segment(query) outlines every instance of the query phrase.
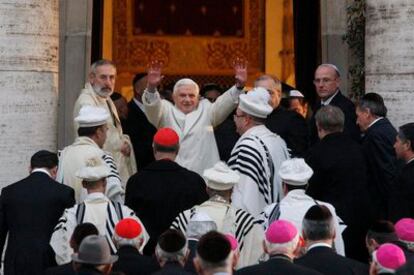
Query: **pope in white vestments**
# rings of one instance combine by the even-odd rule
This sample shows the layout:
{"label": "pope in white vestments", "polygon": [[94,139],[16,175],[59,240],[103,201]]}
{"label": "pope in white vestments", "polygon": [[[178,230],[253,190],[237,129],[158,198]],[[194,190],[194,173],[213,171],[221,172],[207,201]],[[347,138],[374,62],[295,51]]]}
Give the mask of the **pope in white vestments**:
{"label": "pope in white vestments", "polygon": [[147,118],[156,128],[168,127],[174,129],[178,134],[180,138],[180,149],[176,159],[177,163],[186,168],[201,174],[206,168],[211,167],[220,160],[216,142],[214,135],[214,127],[224,121],[237,106],[239,96],[243,91],[244,84],[247,78],[247,72],[245,67],[238,67],[236,70],[236,85],[231,88],[217,99],[215,103],[211,103],[206,99],[199,100],[199,88],[197,84],[190,79],[181,79],[175,84],[173,94],[174,105],[168,101],[161,99],[159,93],[155,90],[162,78],[160,73],[160,69],[153,68],[148,71],[148,86],[144,93],[142,98]]}

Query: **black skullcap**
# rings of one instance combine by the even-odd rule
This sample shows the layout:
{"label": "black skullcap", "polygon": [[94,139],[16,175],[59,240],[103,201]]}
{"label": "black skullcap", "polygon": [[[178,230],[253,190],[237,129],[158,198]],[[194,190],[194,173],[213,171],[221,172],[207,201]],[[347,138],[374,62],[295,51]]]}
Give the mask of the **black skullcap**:
{"label": "black skullcap", "polygon": [[37,152],[31,157],[30,164],[32,169],[37,168],[46,168],[50,169],[56,167],[58,164],[58,159],[57,154],[46,150],[41,150]]}
{"label": "black skullcap", "polygon": [[136,83],[143,78],[147,76],[147,73],[139,73],[135,75],[132,81],[132,85],[135,86]]}
{"label": "black skullcap", "polygon": [[222,234],[216,231],[211,231],[206,234],[200,238],[197,247],[197,254],[205,261],[212,263],[219,263],[227,259],[228,256],[231,251],[231,245],[227,238]]}
{"label": "black skullcap", "polygon": [[304,219],[314,221],[326,221],[332,219],[332,214],[328,208],[326,206],[322,205],[315,205],[310,208],[309,208],[304,217]]}
{"label": "black skullcap", "polygon": [[79,246],[83,239],[88,236],[91,235],[99,235],[98,228],[97,230],[96,226],[91,223],[82,223],[78,225],[77,225],[74,230],[72,234],[72,238],[76,245]]}
{"label": "black skullcap", "polygon": [[115,101],[120,99],[124,97],[119,93],[117,92],[113,92],[110,97],[111,97],[112,101]]}
{"label": "black skullcap", "polygon": [[172,229],[168,229],[162,234],[160,236],[158,240],[158,244],[161,249],[166,252],[170,253],[174,253],[180,251],[186,244],[186,239],[182,233],[183,232]]}

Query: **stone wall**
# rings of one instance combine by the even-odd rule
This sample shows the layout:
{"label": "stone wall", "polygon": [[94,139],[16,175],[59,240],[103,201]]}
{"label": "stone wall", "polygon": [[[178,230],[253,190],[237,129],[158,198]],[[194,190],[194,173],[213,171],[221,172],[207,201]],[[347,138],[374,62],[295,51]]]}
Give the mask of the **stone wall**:
{"label": "stone wall", "polygon": [[57,137],[58,67],[59,25],[58,15],[59,5],[57,0],[28,0],[24,1],[0,1],[0,142],[0,188],[5,186],[27,175],[30,156],[36,151],[42,149],[56,150]]}
{"label": "stone wall", "polygon": [[375,92],[382,95],[388,108],[388,117],[396,128],[407,122],[414,122],[414,9],[414,2],[407,0],[367,0],[366,25],[366,38],[365,42],[366,46],[365,56],[366,72],[366,93],[371,92]]}

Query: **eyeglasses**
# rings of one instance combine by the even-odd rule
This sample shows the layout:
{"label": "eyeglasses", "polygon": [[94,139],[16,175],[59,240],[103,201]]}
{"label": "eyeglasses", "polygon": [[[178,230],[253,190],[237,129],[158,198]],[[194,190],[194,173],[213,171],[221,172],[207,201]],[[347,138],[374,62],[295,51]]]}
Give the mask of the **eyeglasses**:
{"label": "eyeglasses", "polygon": [[336,79],[323,78],[321,79],[315,79],[313,80],[313,84],[317,85],[317,84],[321,83],[323,84],[327,84],[327,83],[335,81]]}
{"label": "eyeglasses", "polygon": [[233,116],[234,120],[236,118],[244,117],[247,115],[242,115],[244,114],[240,115],[234,114]]}

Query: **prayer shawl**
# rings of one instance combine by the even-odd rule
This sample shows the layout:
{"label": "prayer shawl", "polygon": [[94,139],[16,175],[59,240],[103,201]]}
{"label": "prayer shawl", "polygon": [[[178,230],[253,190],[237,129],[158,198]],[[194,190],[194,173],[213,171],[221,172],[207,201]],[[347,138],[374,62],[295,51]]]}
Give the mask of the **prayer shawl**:
{"label": "prayer shawl", "polygon": [[170,228],[181,230],[185,236],[188,223],[193,215],[198,212],[204,212],[216,223],[218,231],[225,234],[228,233],[234,235],[239,242],[240,258],[238,264],[238,268],[258,263],[259,258],[263,255],[262,246],[262,242],[264,238],[264,233],[262,228],[250,214],[240,209],[236,209],[226,202],[221,202],[210,199],[202,204],[180,213],[173,222]]}
{"label": "prayer shawl", "polygon": [[302,232],[302,220],[309,208],[317,204],[326,206],[330,211],[333,217],[335,227],[336,235],[334,242],[334,248],[338,254],[345,256],[344,241],[343,243],[342,232],[345,230],[346,226],[340,217],[336,213],[335,209],[331,204],[315,200],[311,197],[305,194],[305,190],[299,189],[290,191],[279,203],[274,203],[265,207],[259,218],[260,224],[261,222],[265,231],[273,221],[281,219],[291,221],[300,233]]}
{"label": "prayer shawl", "polygon": [[[75,103],[74,108],[73,117],[77,117],[82,106],[89,105],[101,107],[107,110],[110,116],[107,122],[108,129],[105,143],[103,146],[103,150],[110,153],[113,157],[117,166],[122,183],[125,185],[130,176],[136,173],[137,168],[134,151],[129,136],[123,134],[121,123],[115,106],[111,99],[112,98],[102,98],[95,93],[90,83],[87,83]],[[130,156],[124,156],[120,151],[124,142],[128,143],[131,149],[131,152]],[[77,137],[78,123],[74,122],[75,137],[76,135]]]}
{"label": "prayer shawl", "polygon": [[61,151],[59,153],[59,160],[58,171],[56,180],[71,187],[75,190],[75,197],[77,204],[83,201],[87,194],[86,189],[82,187],[82,180],[76,176],[76,172],[82,167],[83,167],[88,159],[92,157],[101,156],[110,169],[110,174],[107,178],[106,196],[113,201],[123,202],[123,198],[124,191],[121,185],[121,180],[115,163],[110,153],[102,151],[98,146],[91,138],[82,136],[84,137],[78,137],[72,145],[66,147]]}
{"label": "prayer shawl", "polygon": [[281,137],[267,129],[263,124],[252,128],[247,131],[240,138],[233,149],[228,164],[230,168],[240,173],[241,177],[239,182],[235,185],[232,196],[232,203],[234,207],[244,209],[254,216],[260,214],[265,206],[274,202],[278,202],[282,198],[281,185],[281,179],[278,174],[279,168],[282,162],[289,158],[289,153],[285,143]]}
{"label": "prayer shawl", "polygon": [[117,252],[116,248],[112,240],[115,226],[118,222],[120,220],[124,218],[132,218],[138,221],[141,225],[143,229],[144,242],[142,248],[144,247],[149,238],[149,237],[143,224],[130,208],[110,201],[103,193],[91,193],[85,198],[83,211],[79,212],[80,204],[78,204],[71,208],[65,210],[63,214],[55,228],[51,238],[50,244],[56,255],[56,260],[59,265],[70,262],[73,251],[69,243],[70,239],[75,228],[79,223],[90,222],[96,226],[100,235],[105,236],[110,246],[112,255]]}

